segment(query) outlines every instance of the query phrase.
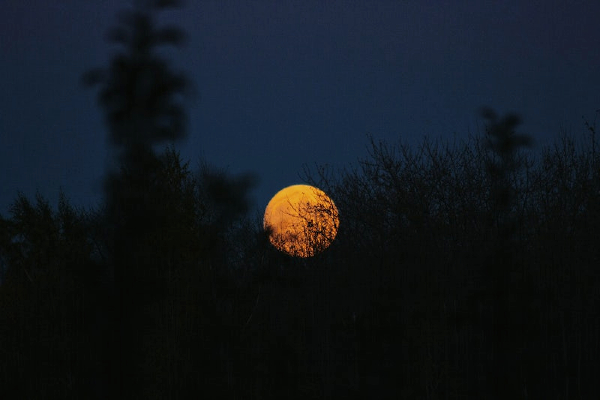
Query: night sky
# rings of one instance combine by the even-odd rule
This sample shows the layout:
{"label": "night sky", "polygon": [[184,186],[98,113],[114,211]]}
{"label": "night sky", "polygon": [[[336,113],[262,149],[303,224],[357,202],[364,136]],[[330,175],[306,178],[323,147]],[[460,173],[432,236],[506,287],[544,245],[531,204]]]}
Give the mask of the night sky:
{"label": "night sky", "polygon": [[[522,133],[532,134],[538,147],[552,142],[562,129],[579,136],[585,132],[582,116],[592,122],[600,105],[600,2],[594,1],[286,1],[188,1],[184,8],[167,12],[160,21],[177,23],[189,36],[186,47],[166,52],[175,69],[185,71],[194,82],[197,96],[189,102],[189,137],[175,145],[195,170],[202,159],[233,174],[254,173],[260,181],[253,192],[254,206],[263,211],[270,197],[282,187],[299,182],[303,165],[328,164],[337,167],[347,166],[366,155],[367,136],[417,145],[424,137],[454,139],[481,132],[480,106],[489,106],[502,114],[513,111],[523,115]],[[102,200],[102,179],[111,158],[102,114],[96,102],[96,91],[82,87],[80,75],[90,68],[106,66],[114,49],[105,42],[105,32],[116,23],[116,13],[130,3],[122,0],[3,0],[0,9],[0,213],[4,215],[19,190],[31,197],[37,190],[54,202],[61,187],[76,206],[97,206]]]}

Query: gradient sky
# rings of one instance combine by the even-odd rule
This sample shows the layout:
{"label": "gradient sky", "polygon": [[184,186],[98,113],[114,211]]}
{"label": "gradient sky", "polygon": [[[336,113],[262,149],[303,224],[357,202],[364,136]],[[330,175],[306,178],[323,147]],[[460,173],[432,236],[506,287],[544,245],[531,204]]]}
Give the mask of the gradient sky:
{"label": "gradient sky", "polygon": [[[476,110],[485,105],[503,114],[514,110],[523,116],[522,132],[532,134],[538,147],[552,141],[562,129],[580,135],[585,131],[582,116],[593,122],[600,105],[600,1],[591,1],[470,1],[287,1],[188,1],[184,8],[165,13],[162,22],[175,22],[187,32],[190,40],[181,50],[167,52],[176,69],[185,71],[194,82],[199,96],[189,105],[189,137],[176,145],[194,169],[202,159],[233,174],[252,172],[260,179],[253,193],[256,208],[263,210],[271,196],[283,187],[298,182],[303,165],[328,164],[342,168],[366,155],[367,137],[418,144],[424,137],[451,139],[480,131],[481,121]],[[106,30],[116,23],[115,14],[130,3],[122,0],[1,0],[0,23],[0,213],[4,215],[19,190],[32,197],[37,190],[55,202],[61,187],[76,206],[95,206],[102,200],[102,178],[110,159],[102,112],[97,106],[95,92],[80,86],[80,75],[90,68],[107,66],[112,49],[104,40]]]}

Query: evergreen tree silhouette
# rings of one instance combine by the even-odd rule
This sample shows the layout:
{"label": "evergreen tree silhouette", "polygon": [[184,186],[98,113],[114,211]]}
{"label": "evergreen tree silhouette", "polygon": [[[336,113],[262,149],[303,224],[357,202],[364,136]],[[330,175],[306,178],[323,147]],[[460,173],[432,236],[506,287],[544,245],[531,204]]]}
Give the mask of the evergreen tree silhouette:
{"label": "evergreen tree silhouette", "polygon": [[523,344],[518,334],[524,330],[519,324],[525,320],[518,316],[523,313],[526,306],[522,291],[523,275],[514,253],[514,237],[517,222],[513,210],[515,199],[514,189],[511,179],[520,167],[519,154],[520,148],[531,145],[531,140],[528,136],[516,133],[516,129],[520,123],[520,117],[511,113],[500,119],[492,109],[483,109],[482,116],[487,120],[486,137],[489,153],[487,164],[491,187],[490,192],[492,221],[497,232],[497,240],[489,264],[489,276],[492,299],[493,319],[490,332],[493,339],[491,381],[495,383],[492,388],[492,395],[499,399],[524,397],[522,361],[518,355]]}
{"label": "evergreen tree silhouette", "polygon": [[173,27],[157,28],[154,18],[159,10],[179,5],[175,0],[136,1],[134,8],[120,15],[120,25],[110,31],[107,39],[119,45],[119,50],[113,58],[108,69],[93,70],[84,75],[84,82],[90,86],[99,85],[98,103],[104,110],[110,141],[118,152],[120,171],[111,171],[105,181],[106,199],[106,223],[109,227],[110,283],[113,327],[107,347],[107,379],[108,395],[136,396],[143,385],[142,373],[144,332],[149,329],[148,307],[164,293],[164,282],[161,278],[161,258],[152,248],[152,242],[161,236],[167,214],[164,203],[158,195],[158,180],[162,164],[153,146],[185,137],[185,116],[182,98],[188,85],[184,76],[171,70],[167,63],[155,52],[161,45],[181,45],[184,33]]}

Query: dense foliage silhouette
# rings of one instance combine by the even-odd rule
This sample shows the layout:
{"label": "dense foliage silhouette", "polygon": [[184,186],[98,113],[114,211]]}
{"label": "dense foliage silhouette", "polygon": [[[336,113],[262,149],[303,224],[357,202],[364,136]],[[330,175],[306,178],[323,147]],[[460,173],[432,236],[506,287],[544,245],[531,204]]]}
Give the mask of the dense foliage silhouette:
{"label": "dense foliage silhouette", "polygon": [[[248,216],[241,207],[223,211],[219,198],[239,198],[248,180],[233,180],[220,173],[192,173],[173,148],[161,156],[153,194],[165,208],[166,218],[156,217],[161,231],[147,229],[139,233],[134,285],[125,296],[132,304],[118,304],[133,315],[125,332],[135,343],[124,346],[115,313],[117,298],[109,271],[118,266],[112,248],[113,229],[103,212],[75,211],[63,196],[56,211],[40,196],[33,202],[20,195],[14,203],[9,217],[0,219],[2,276],[0,291],[1,376],[4,387],[26,397],[100,397],[124,384],[113,376],[111,358],[116,350],[127,353],[128,368],[123,370],[133,397],[180,398],[188,395],[220,393],[223,398],[353,398],[405,396],[415,398],[501,397],[586,398],[597,394],[598,318],[598,285],[599,159],[589,143],[578,143],[567,135],[535,155],[520,153],[521,167],[507,171],[511,200],[500,208],[489,165],[497,160],[486,134],[454,145],[425,141],[417,148],[372,141],[369,156],[346,171],[333,171],[321,166],[306,173],[306,181],[324,188],[335,199],[342,221],[336,242],[324,253],[309,259],[294,259],[274,250],[261,230],[261,218]],[[216,179],[230,183],[211,188]]]}

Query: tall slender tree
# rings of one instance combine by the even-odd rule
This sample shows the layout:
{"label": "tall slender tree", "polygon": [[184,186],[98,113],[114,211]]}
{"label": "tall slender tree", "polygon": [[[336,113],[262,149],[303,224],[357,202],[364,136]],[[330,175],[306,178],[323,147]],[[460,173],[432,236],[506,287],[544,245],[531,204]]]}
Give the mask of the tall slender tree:
{"label": "tall slender tree", "polygon": [[526,135],[517,133],[516,129],[520,123],[520,117],[511,113],[500,119],[492,109],[483,109],[482,116],[488,121],[486,136],[489,153],[487,168],[491,183],[490,196],[493,228],[497,229],[497,241],[489,261],[490,272],[489,276],[492,299],[493,321],[491,327],[494,348],[490,350],[494,355],[490,372],[493,376],[491,381],[495,382],[494,393],[499,399],[510,398],[521,398],[524,392],[523,380],[519,356],[523,343],[522,338],[516,333],[524,329],[517,324],[523,319],[518,316],[523,313],[526,304],[522,291],[524,274],[518,269],[517,262],[513,255],[513,238],[518,224],[513,210],[515,202],[515,189],[511,180],[520,168],[519,153],[520,148],[531,145],[531,139]]}
{"label": "tall slender tree", "polygon": [[183,98],[188,82],[184,75],[173,71],[165,60],[158,55],[157,50],[160,46],[175,46],[181,44],[184,38],[182,31],[175,27],[157,27],[154,16],[161,10],[180,5],[176,0],[147,0],[135,2],[133,9],[120,14],[119,25],[109,31],[108,40],[118,45],[118,51],[113,57],[108,68],[89,71],[84,77],[84,82],[92,86],[99,86],[98,101],[104,110],[110,141],[117,151],[120,170],[109,172],[105,182],[106,198],[106,222],[110,229],[108,245],[110,257],[109,266],[109,284],[111,312],[114,329],[109,329],[112,339],[108,343],[107,386],[121,395],[133,395],[144,384],[140,367],[143,361],[143,334],[150,322],[145,315],[149,306],[164,290],[164,283],[160,278],[160,260],[152,251],[151,242],[161,235],[166,217],[165,203],[156,194],[162,162],[155,152],[154,146],[185,137],[185,116]]}

